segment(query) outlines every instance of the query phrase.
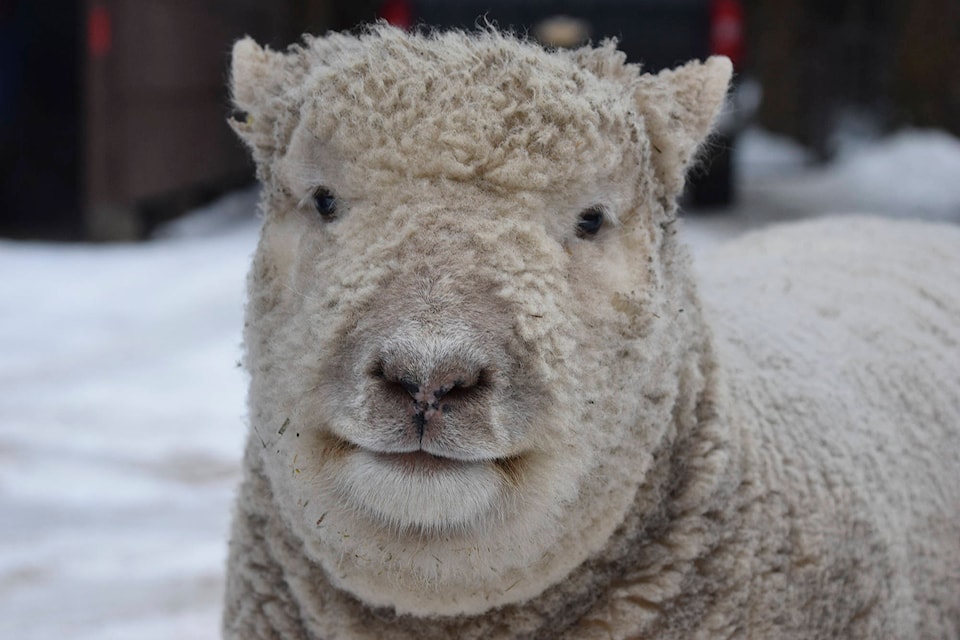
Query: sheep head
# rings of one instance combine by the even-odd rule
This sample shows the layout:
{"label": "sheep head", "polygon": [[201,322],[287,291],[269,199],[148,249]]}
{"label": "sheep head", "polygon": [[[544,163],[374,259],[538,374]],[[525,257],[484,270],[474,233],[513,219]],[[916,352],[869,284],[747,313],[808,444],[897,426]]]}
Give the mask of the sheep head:
{"label": "sheep head", "polygon": [[251,441],[284,521],[334,583],[370,604],[427,616],[475,613],[537,595],[602,547],[631,504],[669,430],[677,394],[676,356],[683,347],[671,327],[682,310],[681,254],[669,236],[684,173],[722,104],[730,74],[730,62],[717,58],[656,75],[643,75],[610,45],[554,54],[498,33],[413,35],[382,26],[356,38],[337,35],[312,39],[283,53],[262,49],[249,39],[236,43],[233,60],[234,127],[252,150],[263,185],[264,224],[252,271],[245,338],[250,382]]}

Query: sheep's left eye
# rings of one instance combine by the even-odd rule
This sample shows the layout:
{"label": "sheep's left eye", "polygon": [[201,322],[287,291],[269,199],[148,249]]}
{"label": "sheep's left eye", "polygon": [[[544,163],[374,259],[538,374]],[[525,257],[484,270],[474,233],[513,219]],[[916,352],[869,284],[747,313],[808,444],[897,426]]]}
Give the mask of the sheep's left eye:
{"label": "sheep's left eye", "polygon": [[319,187],[313,194],[313,203],[316,209],[324,221],[330,221],[335,218],[337,210],[337,200],[333,193],[324,187]]}
{"label": "sheep's left eye", "polygon": [[594,206],[583,211],[580,215],[577,226],[577,233],[581,238],[585,238],[594,236],[598,233],[602,226],[604,221],[604,212],[602,208],[598,206]]}

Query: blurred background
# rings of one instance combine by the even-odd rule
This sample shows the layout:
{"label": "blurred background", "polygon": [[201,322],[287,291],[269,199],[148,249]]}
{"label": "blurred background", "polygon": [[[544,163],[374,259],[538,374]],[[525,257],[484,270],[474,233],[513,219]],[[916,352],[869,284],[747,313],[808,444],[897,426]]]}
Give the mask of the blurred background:
{"label": "blurred background", "polygon": [[725,124],[703,171],[696,172],[689,202],[695,205],[724,205],[733,201],[737,179],[730,157],[741,131],[751,122],[797,142],[810,152],[809,161],[825,163],[836,157],[844,131],[879,136],[908,126],[931,127],[960,135],[960,4],[954,0],[573,0],[85,0],[0,0],[0,236],[73,240],[129,240],[147,237],[158,224],[251,180],[252,172],[242,149],[225,124],[227,63],[232,41],[246,33],[279,49],[296,40],[300,33],[347,29],[379,17],[400,25],[474,26],[479,16],[560,47],[616,35],[630,59],[655,70],[716,52],[733,57],[742,89],[736,96],[737,116]]}
{"label": "blurred background", "polygon": [[729,106],[682,203],[687,214],[681,228],[696,258],[725,239],[773,222],[830,214],[865,213],[960,223],[960,4],[955,0],[338,0],[0,0],[0,637],[21,640],[198,640],[218,637],[231,503],[238,481],[246,427],[241,339],[245,273],[258,236],[257,191],[246,152],[226,125],[229,52],[233,41],[246,33],[280,50],[306,32],[346,29],[378,16],[399,25],[474,26],[480,16],[558,47],[618,35],[629,58],[653,71],[718,52],[734,58],[737,75]]}

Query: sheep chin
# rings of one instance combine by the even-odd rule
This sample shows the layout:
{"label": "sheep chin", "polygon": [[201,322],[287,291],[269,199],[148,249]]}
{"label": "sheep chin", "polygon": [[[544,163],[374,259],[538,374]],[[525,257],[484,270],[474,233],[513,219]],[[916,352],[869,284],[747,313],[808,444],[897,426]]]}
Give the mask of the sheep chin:
{"label": "sheep chin", "polygon": [[416,454],[382,454],[361,450],[351,455],[339,471],[336,484],[338,494],[349,503],[355,505],[393,528],[443,531],[470,528],[483,520],[486,514],[497,511],[496,507],[502,492],[500,475],[490,461],[469,462]]}

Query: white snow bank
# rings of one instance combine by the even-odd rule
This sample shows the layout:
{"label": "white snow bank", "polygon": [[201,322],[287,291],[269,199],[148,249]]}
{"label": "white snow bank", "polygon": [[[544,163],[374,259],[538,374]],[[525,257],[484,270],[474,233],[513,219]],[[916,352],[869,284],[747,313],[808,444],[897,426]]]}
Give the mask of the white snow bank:
{"label": "white snow bank", "polygon": [[775,216],[835,213],[859,213],[960,222],[960,140],[947,133],[936,130],[904,130],[882,139],[847,146],[833,163],[820,166],[803,166],[807,156],[802,149],[781,138],[755,130],[744,135],[737,158],[743,181],[743,194],[748,207],[752,201]]}
{"label": "white snow bank", "polygon": [[687,217],[683,233],[697,254],[720,240],[732,238],[748,230],[790,220],[828,215],[864,214],[960,223],[960,140],[938,130],[905,130],[885,138],[872,139],[855,130],[848,133],[840,146],[838,159],[826,165],[814,165],[811,155],[800,145],[786,138],[755,128],[744,132],[734,149],[735,170],[739,178],[737,203],[731,210],[698,211]]}
{"label": "white snow bank", "polygon": [[[18,639],[217,638],[230,501],[238,481],[244,422],[245,379],[239,368],[244,280],[258,225],[252,215],[256,194],[248,191],[233,196],[179,226],[204,225],[211,231],[202,240],[169,230],[168,238],[140,245],[80,246],[0,242],[0,392],[0,637]],[[233,220],[214,231],[216,221]]]}
{"label": "white snow bank", "polygon": [[738,138],[734,150],[734,158],[738,178],[743,179],[756,180],[765,177],[801,172],[812,162],[812,155],[800,144],[786,137],[770,133],[757,127],[747,128]]}
{"label": "white snow bank", "polygon": [[903,217],[914,217],[960,221],[960,140],[944,132],[933,130],[915,130],[901,132],[881,141],[877,145],[840,158],[834,170],[825,172],[821,179],[822,186],[836,196],[840,208],[856,209],[870,213],[877,212]]}

